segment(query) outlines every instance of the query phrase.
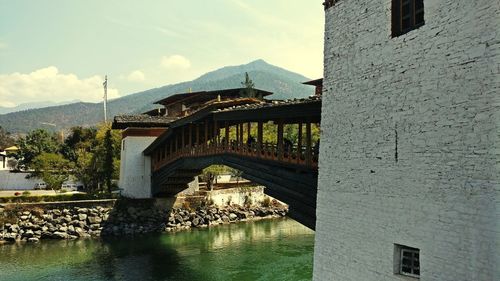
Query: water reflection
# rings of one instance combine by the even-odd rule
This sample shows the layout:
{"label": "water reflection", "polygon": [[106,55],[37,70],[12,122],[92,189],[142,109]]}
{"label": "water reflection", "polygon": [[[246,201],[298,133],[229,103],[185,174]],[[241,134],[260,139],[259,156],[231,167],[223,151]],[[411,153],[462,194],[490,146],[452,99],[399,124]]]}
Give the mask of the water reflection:
{"label": "water reflection", "polygon": [[187,280],[310,280],[312,275],[313,232],[291,220],[276,220],[237,224],[208,229],[168,234],[106,240],[58,241],[43,242],[35,245],[8,245],[0,246],[0,280],[174,280],[178,281]]}

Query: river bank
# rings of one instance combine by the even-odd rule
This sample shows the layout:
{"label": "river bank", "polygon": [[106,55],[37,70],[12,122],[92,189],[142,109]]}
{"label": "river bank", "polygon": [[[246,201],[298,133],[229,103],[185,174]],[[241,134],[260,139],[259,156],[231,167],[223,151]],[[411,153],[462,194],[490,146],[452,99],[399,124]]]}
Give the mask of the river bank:
{"label": "river bank", "polygon": [[206,206],[172,208],[153,200],[97,200],[91,201],[26,204],[8,204],[0,205],[0,241],[7,242],[38,242],[45,239],[78,239],[95,237],[131,235],[177,231],[195,228],[203,228],[246,221],[283,217],[287,212],[287,207],[279,204],[245,206],[233,205],[219,207],[214,205]]}

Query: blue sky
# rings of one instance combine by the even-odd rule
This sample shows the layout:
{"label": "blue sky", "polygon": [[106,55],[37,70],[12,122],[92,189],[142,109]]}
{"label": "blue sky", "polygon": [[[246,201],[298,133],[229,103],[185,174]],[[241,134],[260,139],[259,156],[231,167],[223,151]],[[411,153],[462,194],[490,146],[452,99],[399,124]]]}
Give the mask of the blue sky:
{"label": "blue sky", "polygon": [[110,97],[117,97],[152,88],[193,79],[204,73],[224,66],[243,64],[256,59],[263,59],[268,62],[305,75],[311,78],[317,78],[322,76],[324,14],[320,0],[211,0],[107,1],[87,0],[75,1],[53,0],[37,1],[13,0],[0,0],[0,106],[13,106],[23,102],[79,100],[97,102],[102,96],[101,83],[105,74],[109,75]]}

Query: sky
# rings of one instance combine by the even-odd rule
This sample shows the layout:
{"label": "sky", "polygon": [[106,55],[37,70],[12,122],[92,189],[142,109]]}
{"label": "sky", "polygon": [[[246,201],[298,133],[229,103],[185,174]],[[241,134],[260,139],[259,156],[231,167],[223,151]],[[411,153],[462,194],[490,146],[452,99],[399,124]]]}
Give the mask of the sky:
{"label": "sky", "polygon": [[140,1],[118,0],[43,0],[0,0],[0,106],[11,107],[22,103],[49,101],[58,102],[78,100],[89,102],[100,102],[103,95],[102,83],[105,75],[108,75],[108,97],[114,98],[157,87],[192,80],[207,72],[226,66],[243,64],[259,59],[312,78],[322,77],[323,67],[323,47],[324,13],[321,0],[146,0]]}

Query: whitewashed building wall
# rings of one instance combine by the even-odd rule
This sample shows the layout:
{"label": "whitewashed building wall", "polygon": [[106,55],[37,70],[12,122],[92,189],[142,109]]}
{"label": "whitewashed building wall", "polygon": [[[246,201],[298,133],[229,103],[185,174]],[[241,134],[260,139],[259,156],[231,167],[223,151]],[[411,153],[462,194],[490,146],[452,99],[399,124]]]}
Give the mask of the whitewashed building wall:
{"label": "whitewashed building wall", "polygon": [[150,157],[146,156],[142,153],[157,137],[132,136],[123,137],[122,143],[120,167],[119,187],[122,188],[122,195],[132,198],[152,198],[151,189],[151,161]]}
{"label": "whitewashed building wall", "polygon": [[425,25],[399,37],[391,38],[391,0],[340,0],[326,12],[325,61],[318,201],[314,267],[314,281],[334,280],[349,281],[414,280],[395,273],[394,246],[398,244],[420,249],[421,280],[449,281],[500,280],[500,57],[500,0],[425,0]]}

